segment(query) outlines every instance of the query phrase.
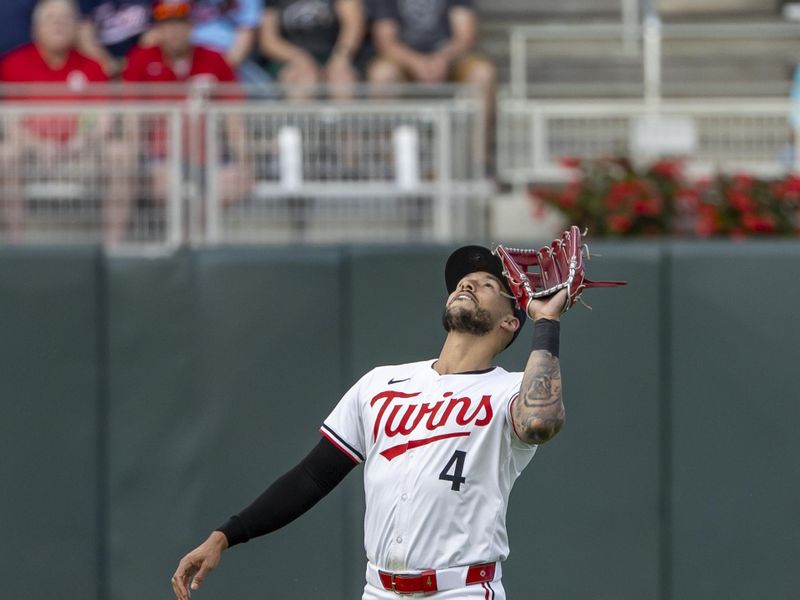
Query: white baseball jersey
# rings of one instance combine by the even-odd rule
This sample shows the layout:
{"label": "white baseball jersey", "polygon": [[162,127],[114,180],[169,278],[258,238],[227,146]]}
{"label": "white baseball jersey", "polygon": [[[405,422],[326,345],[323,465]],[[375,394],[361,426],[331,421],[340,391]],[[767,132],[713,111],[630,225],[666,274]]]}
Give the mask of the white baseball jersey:
{"label": "white baseball jersey", "polygon": [[510,373],[499,367],[480,372],[440,375],[433,369],[434,359],[421,362],[375,368],[359,380],[343,397],[321,427],[321,433],[357,463],[365,462],[364,481],[366,499],[365,547],[368,560],[380,569],[395,572],[445,568],[506,559],[509,551],[505,519],[508,497],[514,482],[534,455],[537,446],[524,444],[514,433],[509,408],[521,385],[522,373]]}

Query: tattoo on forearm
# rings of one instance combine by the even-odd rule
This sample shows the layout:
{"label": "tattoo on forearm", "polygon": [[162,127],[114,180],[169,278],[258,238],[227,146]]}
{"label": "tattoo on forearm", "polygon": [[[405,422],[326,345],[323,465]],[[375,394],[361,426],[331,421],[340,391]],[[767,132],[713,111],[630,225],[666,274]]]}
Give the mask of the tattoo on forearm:
{"label": "tattoo on forearm", "polygon": [[525,406],[533,408],[549,406],[560,401],[561,397],[561,380],[559,359],[551,356],[548,352],[546,359],[542,360],[535,372],[534,372],[528,385],[523,398]]}
{"label": "tattoo on forearm", "polygon": [[532,357],[524,378],[520,396],[515,405],[514,414],[515,422],[530,442],[539,442],[546,441],[556,434],[563,424],[565,414],[562,399],[560,366],[559,359],[546,351],[536,351]]}

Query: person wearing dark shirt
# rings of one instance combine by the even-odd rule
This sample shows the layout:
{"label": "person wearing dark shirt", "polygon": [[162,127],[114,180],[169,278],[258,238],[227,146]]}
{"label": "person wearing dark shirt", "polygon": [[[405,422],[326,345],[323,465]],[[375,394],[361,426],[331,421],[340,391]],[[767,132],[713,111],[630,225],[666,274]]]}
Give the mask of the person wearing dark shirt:
{"label": "person wearing dark shirt", "polygon": [[[110,119],[105,115],[86,114],[38,114],[4,122],[2,141],[0,145],[0,170],[4,175],[0,180],[0,217],[4,220],[12,241],[23,239],[24,211],[24,183],[31,169],[49,174],[54,172],[94,187],[99,183],[87,173],[100,173],[100,183],[102,187],[106,241],[111,244],[121,242],[126,232],[128,210],[132,197],[134,148],[124,139],[114,135]],[[87,101],[80,95],[92,83],[102,83],[108,80],[99,63],[75,50],[78,24],[77,10],[73,0],[39,0],[32,14],[32,42],[5,55],[0,62],[0,83],[9,84],[6,92],[10,101],[30,103]],[[63,93],[45,93],[26,86],[20,89],[13,84],[64,84]]]}
{"label": "person wearing dark shirt", "polygon": [[301,88],[324,83],[329,84],[333,95],[346,96],[351,93],[349,89],[358,79],[358,73],[354,63],[363,41],[366,25],[364,12],[361,0],[276,0],[268,3],[262,21],[261,50],[271,64],[271,69],[281,83],[294,88],[294,96],[303,95]]}
{"label": "person wearing dark shirt", "polygon": [[5,53],[31,41],[31,15],[37,0],[0,0],[0,56]]}
{"label": "person wearing dark shirt", "polygon": [[373,39],[380,56],[371,64],[369,72],[370,80],[379,83],[396,83],[408,79],[425,83],[437,83],[450,80],[493,85],[495,70],[490,61],[472,51],[478,34],[477,16],[472,7],[472,0],[373,0]]}
{"label": "person wearing dark shirt", "polygon": [[117,77],[125,67],[124,59],[127,53],[138,44],[149,28],[152,0],[79,0],[82,19],[79,38],[79,47],[83,53],[100,62],[109,77]]}
{"label": "person wearing dark shirt", "polygon": [[367,80],[376,85],[397,84],[408,80],[430,84],[452,81],[477,86],[482,93],[487,142],[491,129],[496,76],[496,69],[488,59],[474,51],[478,29],[478,19],[471,0],[371,0],[372,38],[379,56],[370,63]]}

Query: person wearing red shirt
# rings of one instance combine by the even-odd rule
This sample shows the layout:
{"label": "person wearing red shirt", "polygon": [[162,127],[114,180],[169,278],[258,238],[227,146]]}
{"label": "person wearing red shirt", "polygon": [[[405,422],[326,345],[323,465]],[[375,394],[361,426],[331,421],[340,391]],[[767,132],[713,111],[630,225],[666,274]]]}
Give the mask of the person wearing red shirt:
{"label": "person wearing red shirt", "polygon": [[[222,54],[210,49],[193,45],[191,41],[192,25],[191,20],[192,2],[185,0],[155,0],[152,15],[153,25],[149,36],[156,44],[150,47],[137,46],[129,52],[122,80],[133,83],[184,83],[188,86],[205,86],[212,90],[218,83],[223,91],[218,97],[234,100],[244,98],[235,84],[237,77]],[[217,168],[219,201],[226,206],[242,200],[251,189],[253,180],[245,146],[245,130],[240,116],[228,116],[224,121],[225,146],[224,157],[206,157],[202,142],[199,150],[186,139],[183,140],[184,152],[192,156],[192,166],[202,166],[208,160],[217,160],[221,163]],[[165,201],[169,183],[169,169],[166,163],[168,140],[166,123],[157,119],[149,127],[149,162],[151,169],[153,198],[162,205]],[[165,91],[154,96],[162,100],[185,100],[185,94],[175,94],[175,86],[165,86]],[[202,140],[206,131],[201,127],[195,134]],[[184,131],[194,129],[184,125]]]}
{"label": "person wearing red shirt", "polygon": [[[124,238],[133,189],[132,185],[135,150],[123,140],[112,140],[110,119],[88,114],[80,116],[48,115],[27,116],[15,121],[6,120],[0,147],[0,166],[4,175],[0,181],[2,210],[1,214],[13,242],[23,239],[25,171],[32,167],[42,173],[64,175],[58,179],[78,179],[79,183],[96,187],[98,174],[102,181],[106,241],[116,243]],[[32,42],[9,53],[0,62],[0,81],[10,84],[35,83],[66,84],[61,93],[45,95],[40,91],[37,95],[27,89],[17,93],[7,90],[6,99],[19,102],[71,101],[86,100],[80,95],[90,83],[105,82],[107,78],[100,65],[75,49],[78,29],[77,9],[72,0],[38,0],[32,15]]]}

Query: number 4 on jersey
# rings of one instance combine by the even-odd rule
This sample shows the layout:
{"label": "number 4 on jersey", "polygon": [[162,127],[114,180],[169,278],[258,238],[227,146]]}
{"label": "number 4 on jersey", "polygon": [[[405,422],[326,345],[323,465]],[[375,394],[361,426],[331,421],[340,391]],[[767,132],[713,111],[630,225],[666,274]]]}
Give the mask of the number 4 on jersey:
{"label": "number 4 on jersey", "polygon": [[[467,480],[462,475],[466,455],[466,451],[456,450],[451,458],[447,463],[439,476],[440,480],[448,481],[452,482],[451,491],[460,491],[460,487]],[[452,474],[448,473],[452,468]]]}

